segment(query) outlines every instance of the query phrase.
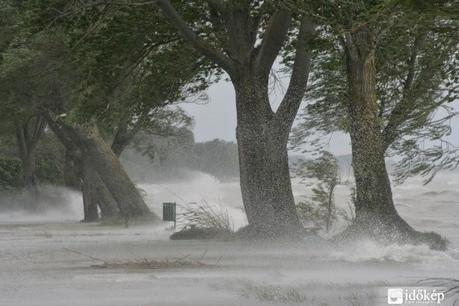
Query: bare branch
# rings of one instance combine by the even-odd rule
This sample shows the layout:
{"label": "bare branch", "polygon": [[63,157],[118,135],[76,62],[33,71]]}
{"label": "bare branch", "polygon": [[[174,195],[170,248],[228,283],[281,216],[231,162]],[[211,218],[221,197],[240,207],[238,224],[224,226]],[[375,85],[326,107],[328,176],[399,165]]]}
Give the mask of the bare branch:
{"label": "bare branch", "polygon": [[410,56],[408,60],[408,70],[406,78],[404,84],[401,101],[395,106],[390,115],[387,123],[383,131],[384,145],[385,151],[389,147],[398,136],[397,130],[400,126],[406,119],[416,106],[416,103],[409,97],[414,81],[414,77],[416,66],[416,61],[418,54],[418,52],[421,42],[423,36],[417,35],[413,44]]}

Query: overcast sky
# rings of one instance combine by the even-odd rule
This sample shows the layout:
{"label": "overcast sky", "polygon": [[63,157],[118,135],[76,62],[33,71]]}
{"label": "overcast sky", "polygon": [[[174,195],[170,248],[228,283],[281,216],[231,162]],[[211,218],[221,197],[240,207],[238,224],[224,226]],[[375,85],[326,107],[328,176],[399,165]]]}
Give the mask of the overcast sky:
{"label": "overcast sky", "polygon": [[[221,81],[221,82],[210,87],[207,92],[209,98],[209,102],[203,105],[195,104],[184,104],[183,107],[189,114],[193,116],[195,120],[195,124],[193,129],[196,141],[199,142],[211,140],[217,138],[229,141],[236,141],[235,133],[236,123],[236,115],[235,96],[233,87],[230,82]],[[330,142],[328,147],[323,149],[329,150],[336,155],[350,154],[351,152],[349,135],[341,133],[337,133],[330,136]],[[459,117],[456,117],[452,122],[453,133],[449,138],[455,145],[459,145]],[[280,99],[281,94],[278,93],[271,97],[275,105]],[[459,111],[458,101],[455,101],[456,107]]]}

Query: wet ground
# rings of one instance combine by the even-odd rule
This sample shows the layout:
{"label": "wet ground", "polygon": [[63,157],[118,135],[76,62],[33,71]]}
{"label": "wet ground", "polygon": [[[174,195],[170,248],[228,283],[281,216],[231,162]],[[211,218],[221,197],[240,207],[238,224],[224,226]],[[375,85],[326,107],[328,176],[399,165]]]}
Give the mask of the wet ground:
{"label": "wet ground", "polygon": [[[417,285],[420,280],[435,277],[459,278],[459,191],[459,185],[456,176],[444,175],[430,185],[424,186],[417,179],[394,189],[394,196],[400,213],[416,228],[422,230],[435,230],[452,241],[447,252],[432,251],[425,246],[382,246],[370,241],[361,241],[338,248],[316,238],[306,239],[303,244],[185,241],[169,241],[170,223],[151,226],[112,227],[79,223],[81,202],[77,194],[69,194],[67,209],[45,212],[40,216],[19,212],[0,213],[0,305],[162,305],[318,305],[387,305],[387,287],[403,287]],[[149,205],[159,213],[161,202],[173,199],[178,202],[204,200],[226,207],[234,219],[235,227],[241,226],[244,222],[236,183],[221,184],[204,175],[192,183],[180,184],[142,185],[149,196]],[[145,259],[160,261],[173,260],[203,263],[198,267],[165,268],[155,269],[93,267],[106,262],[137,262]],[[340,206],[346,205],[348,190],[344,185],[338,189],[337,200]],[[294,188],[298,196],[302,192],[302,187],[298,185]]]}

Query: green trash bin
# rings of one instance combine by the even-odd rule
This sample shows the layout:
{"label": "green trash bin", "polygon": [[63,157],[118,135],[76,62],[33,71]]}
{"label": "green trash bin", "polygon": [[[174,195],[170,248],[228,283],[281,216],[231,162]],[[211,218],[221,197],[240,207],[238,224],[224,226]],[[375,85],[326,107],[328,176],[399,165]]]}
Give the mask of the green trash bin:
{"label": "green trash bin", "polygon": [[176,203],[174,202],[166,202],[164,203],[163,204],[163,221],[169,221],[174,222],[174,229],[176,226]]}

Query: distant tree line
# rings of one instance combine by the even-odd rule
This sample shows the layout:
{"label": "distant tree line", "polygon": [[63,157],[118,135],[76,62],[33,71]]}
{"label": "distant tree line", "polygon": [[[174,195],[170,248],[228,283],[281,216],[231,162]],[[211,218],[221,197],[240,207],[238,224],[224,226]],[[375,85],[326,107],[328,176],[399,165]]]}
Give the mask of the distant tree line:
{"label": "distant tree line", "polygon": [[168,180],[186,179],[191,177],[185,175],[186,170],[195,170],[209,174],[215,177],[221,181],[237,180],[239,176],[237,145],[233,142],[229,142],[219,139],[215,139],[211,141],[194,143],[193,134],[188,131],[182,132],[180,137],[164,137],[152,135],[140,135],[134,140],[134,144],[128,148],[122,157],[122,161],[133,178],[140,180],[154,182]]}

